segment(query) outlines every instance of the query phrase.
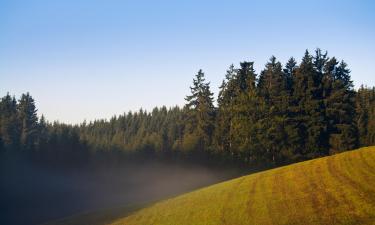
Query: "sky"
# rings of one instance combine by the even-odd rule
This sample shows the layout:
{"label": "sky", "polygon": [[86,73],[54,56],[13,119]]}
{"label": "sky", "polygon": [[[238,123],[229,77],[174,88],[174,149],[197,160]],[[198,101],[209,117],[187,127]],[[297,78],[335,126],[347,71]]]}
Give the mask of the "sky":
{"label": "sky", "polygon": [[39,115],[44,114],[49,121],[57,120],[67,123],[79,123],[85,120],[105,118],[142,108],[150,111],[155,106],[165,106],[183,105],[193,78],[199,69],[203,70],[215,94],[230,64],[238,66],[241,61],[254,61],[257,74],[261,71],[269,58],[273,55],[284,64],[291,55],[299,62],[306,48],[312,52],[318,47],[328,51],[329,56],[334,56],[347,62],[356,88],[363,84],[375,87],[375,72],[370,68],[374,65],[375,55],[375,1],[352,0],[269,1],[241,1],[237,0],[225,1],[212,1],[196,0],[184,1],[68,0],[61,1],[39,0],[0,0],[0,95],[4,96],[8,92],[18,98],[22,93],[29,92],[36,101]]}

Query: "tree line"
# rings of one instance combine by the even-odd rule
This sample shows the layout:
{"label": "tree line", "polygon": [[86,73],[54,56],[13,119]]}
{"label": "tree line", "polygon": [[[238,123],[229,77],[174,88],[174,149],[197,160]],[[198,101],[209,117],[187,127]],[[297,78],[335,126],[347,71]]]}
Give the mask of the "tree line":
{"label": "tree line", "polygon": [[2,152],[21,151],[36,154],[47,159],[85,159],[90,154],[119,152],[129,154],[137,154],[155,157],[175,157],[218,160],[228,160],[253,165],[261,165],[274,166],[327,155],[352,149],[361,146],[375,145],[375,89],[362,86],[357,90],[354,89],[347,63],[328,56],[326,52],[316,49],[314,55],[306,51],[299,65],[293,57],[289,59],[284,67],[273,55],[260,73],[256,74],[253,62],[240,62],[239,67],[229,66],[222,84],[215,104],[213,94],[202,70],[196,74],[184,107],[156,107],[150,112],[143,110],[125,113],[106,120],[97,120],[74,125],[46,121],[43,116],[38,118],[34,100],[28,93],[23,95],[17,100],[8,94],[0,100],[0,147]]}

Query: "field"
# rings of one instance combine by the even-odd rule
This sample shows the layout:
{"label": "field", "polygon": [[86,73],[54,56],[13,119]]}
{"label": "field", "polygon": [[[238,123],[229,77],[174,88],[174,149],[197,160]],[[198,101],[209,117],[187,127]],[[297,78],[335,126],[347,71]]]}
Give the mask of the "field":
{"label": "field", "polygon": [[211,225],[226,224],[231,225],[254,224],[375,224],[375,146],[352,151],[274,169],[245,176],[205,188],[170,199],[159,202],[135,212],[126,217],[113,221],[113,225],[125,224],[134,225],[188,225]]}

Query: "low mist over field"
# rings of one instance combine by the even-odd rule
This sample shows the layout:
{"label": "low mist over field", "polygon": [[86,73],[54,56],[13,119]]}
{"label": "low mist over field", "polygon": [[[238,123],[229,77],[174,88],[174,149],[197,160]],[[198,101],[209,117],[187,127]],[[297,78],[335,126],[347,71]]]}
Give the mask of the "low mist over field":
{"label": "low mist over field", "polygon": [[86,166],[64,169],[38,165],[25,161],[8,161],[2,161],[0,194],[1,200],[0,224],[38,224],[79,213],[108,209],[130,205],[140,205],[188,191],[206,185],[214,183],[234,175],[234,172],[225,172],[194,165],[159,162],[146,160],[142,162],[129,162],[119,165],[103,165],[94,167]]}

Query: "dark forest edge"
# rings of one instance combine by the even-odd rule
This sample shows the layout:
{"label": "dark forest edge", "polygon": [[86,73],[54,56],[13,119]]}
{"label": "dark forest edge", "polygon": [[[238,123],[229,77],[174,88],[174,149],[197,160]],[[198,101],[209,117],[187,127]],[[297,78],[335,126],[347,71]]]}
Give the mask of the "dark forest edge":
{"label": "dark forest edge", "polygon": [[272,56],[258,76],[255,72],[252,62],[241,62],[237,69],[233,64],[228,69],[219,91],[216,107],[209,83],[205,81],[204,73],[200,70],[195,77],[184,107],[156,107],[150,112],[140,110],[113,117],[109,120],[97,120],[74,125],[46,121],[43,115],[38,118],[34,100],[30,94],[22,94],[19,100],[9,94],[1,98],[0,107],[0,150],[2,155],[25,155],[39,161],[65,165],[85,162],[140,158],[176,160],[210,163],[219,165],[228,164],[246,165],[255,168],[267,168],[328,155],[356,148],[375,144],[375,89],[362,86],[357,90],[354,89],[347,64],[329,56],[317,48],[314,55],[306,51],[299,65],[294,58],[290,58],[284,67]]}

